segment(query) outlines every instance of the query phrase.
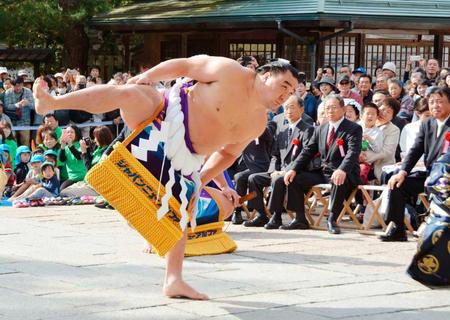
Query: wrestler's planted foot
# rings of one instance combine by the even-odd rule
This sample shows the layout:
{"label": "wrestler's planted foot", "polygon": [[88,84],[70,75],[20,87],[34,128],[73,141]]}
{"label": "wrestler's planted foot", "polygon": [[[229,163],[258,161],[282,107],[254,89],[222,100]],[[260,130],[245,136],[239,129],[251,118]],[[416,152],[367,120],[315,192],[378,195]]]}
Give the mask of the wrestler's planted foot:
{"label": "wrestler's planted foot", "polygon": [[43,115],[47,114],[48,112],[52,111],[51,106],[55,103],[54,99],[45,89],[48,87],[47,82],[41,79],[38,79],[35,83],[33,87],[33,93],[35,100],[35,110],[38,114]]}
{"label": "wrestler's planted foot", "polygon": [[205,294],[200,293],[194,289],[181,279],[176,279],[172,281],[166,281],[163,287],[163,292],[167,297],[172,298],[186,298],[194,300],[209,300],[209,297]]}

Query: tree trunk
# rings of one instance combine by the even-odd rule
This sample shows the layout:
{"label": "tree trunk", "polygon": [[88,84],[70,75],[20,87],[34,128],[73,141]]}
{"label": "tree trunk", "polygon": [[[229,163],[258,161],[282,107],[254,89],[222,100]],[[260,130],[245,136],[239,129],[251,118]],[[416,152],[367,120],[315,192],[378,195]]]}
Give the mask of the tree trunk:
{"label": "tree trunk", "polygon": [[84,30],[84,25],[79,23],[70,23],[70,14],[76,11],[80,8],[80,1],[76,0],[58,0],[58,4],[62,10],[62,14],[64,18],[64,21],[69,21],[64,31],[63,67],[79,68],[81,73],[85,72],[87,65],[89,42],[88,38]]}
{"label": "tree trunk", "polygon": [[64,31],[64,39],[63,62],[63,66],[70,68],[79,68],[81,73],[85,72],[87,68],[87,64],[89,44],[89,40],[84,30],[84,26],[80,24],[73,27]]}

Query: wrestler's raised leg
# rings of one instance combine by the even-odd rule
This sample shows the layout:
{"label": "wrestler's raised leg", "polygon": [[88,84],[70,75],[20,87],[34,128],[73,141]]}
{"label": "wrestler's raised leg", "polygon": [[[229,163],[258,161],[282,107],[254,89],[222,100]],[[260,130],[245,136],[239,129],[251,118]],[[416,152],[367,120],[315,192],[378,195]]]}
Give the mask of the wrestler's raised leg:
{"label": "wrestler's raised leg", "polygon": [[95,114],[111,111],[120,108],[122,117],[127,125],[132,129],[136,128],[141,122],[149,118],[156,110],[162,101],[162,94],[152,87],[147,85],[135,85],[135,84],[116,86],[117,85],[98,85],[56,97],[52,96],[45,91],[46,82],[42,80],[37,80],[33,87],[36,112],[42,115],[51,111],[62,109],[83,110]]}
{"label": "wrestler's raised leg", "polygon": [[183,237],[166,255],[166,272],[164,282],[163,291],[164,295],[172,298],[179,297],[183,297],[196,300],[207,300],[209,299],[207,295],[198,292],[188,285],[182,278],[182,272],[185,248],[187,240],[187,232],[186,230]]}

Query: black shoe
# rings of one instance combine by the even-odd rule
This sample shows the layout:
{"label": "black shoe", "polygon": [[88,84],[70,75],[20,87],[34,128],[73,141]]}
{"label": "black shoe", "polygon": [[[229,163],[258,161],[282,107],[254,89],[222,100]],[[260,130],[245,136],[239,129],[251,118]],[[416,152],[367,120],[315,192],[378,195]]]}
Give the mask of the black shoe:
{"label": "black shoe", "polygon": [[408,241],[406,231],[395,226],[392,226],[394,227],[388,229],[386,233],[386,234],[378,236],[380,240],[386,242],[404,242]]}
{"label": "black shoe", "polygon": [[327,222],[328,232],[331,234],[340,234],[341,232],[340,228],[337,225],[335,221],[332,220]]}
{"label": "black shoe", "polygon": [[232,220],[231,218],[232,224],[237,225],[239,225],[243,223],[244,221],[242,217],[242,213],[239,211],[235,211],[232,216]]}
{"label": "black shoe", "polygon": [[281,220],[279,219],[275,219],[272,217],[268,223],[264,225],[264,228],[268,230],[279,229],[279,228],[282,224]]}
{"label": "black shoe", "polygon": [[299,229],[304,230],[309,229],[309,224],[304,222],[299,221],[294,219],[288,225],[284,226],[280,226],[280,229],[285,230],[297,230]]}
{"label": "black shoe", "polygon": [[243,225],[246,227],[264,227],[265,224],[268,223],[269,219],[264,215],[258,215],[257,217],[250,221],[245,221]]}

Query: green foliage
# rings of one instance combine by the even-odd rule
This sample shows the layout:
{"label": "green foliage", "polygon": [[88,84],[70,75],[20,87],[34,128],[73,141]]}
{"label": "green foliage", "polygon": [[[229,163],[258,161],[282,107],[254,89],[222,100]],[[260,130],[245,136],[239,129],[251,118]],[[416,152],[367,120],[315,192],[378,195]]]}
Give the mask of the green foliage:
{"label": "green foliage", "polygon": [[77,25],[86,25],[88,20],[96,14],[108,11],[117,6],[123,6],[134,2],[131,0],[0,0],[0,42],[11,48],[49,48],[54,49],[58,60],[64,46],[64,37],[70,29]]}

